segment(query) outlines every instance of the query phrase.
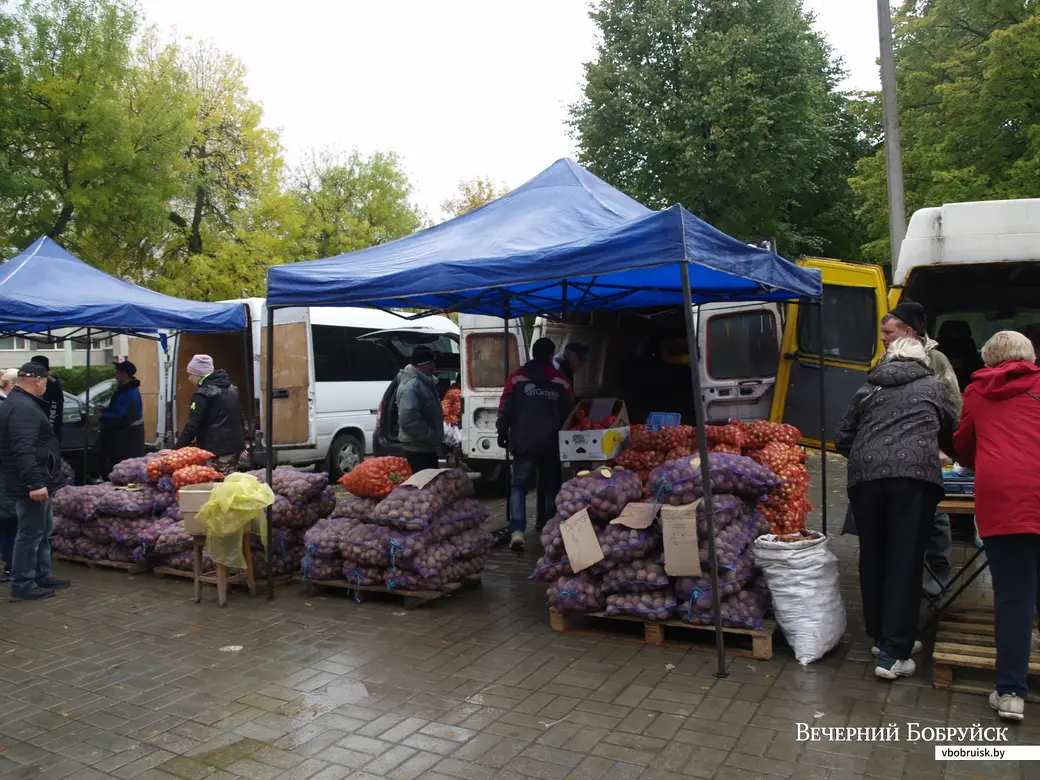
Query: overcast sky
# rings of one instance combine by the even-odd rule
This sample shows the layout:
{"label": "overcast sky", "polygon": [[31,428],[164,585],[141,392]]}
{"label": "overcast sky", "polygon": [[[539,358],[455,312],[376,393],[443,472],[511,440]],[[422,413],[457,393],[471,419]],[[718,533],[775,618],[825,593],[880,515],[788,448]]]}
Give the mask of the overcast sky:
{"label": "overcast sky", "polygon": [[[441,218],[439,204],[453,192],[459,180],[488,175],[515,188],[560,157],[575,155],[565,124],[567,106],[579,96],[583,63],[594,55],[595,29],[587,14],[587,0],[378,0],[139,0],[150,22],[184,37],[208,39],[246,64],[251,96],[264,105],[266,125],[280,129],[290,164],[308,147],[395,151],[401,155],[416,190],[414,199],[432,218]],[[806,0],[837,54],[845,60],[848,89],[878,89],[876,3],[872,0]]]}

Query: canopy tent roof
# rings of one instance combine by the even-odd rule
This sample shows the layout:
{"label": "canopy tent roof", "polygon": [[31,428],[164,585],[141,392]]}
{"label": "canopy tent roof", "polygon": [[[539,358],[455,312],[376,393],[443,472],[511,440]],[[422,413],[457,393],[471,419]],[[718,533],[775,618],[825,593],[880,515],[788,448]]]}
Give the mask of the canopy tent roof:
{"label": "canopy tent roof", "polygon": [[558,315],[590,309],[677,306],[683,302],[679,262],[688,261],[694,302],[725,300],[786,300],[821,296],[820,271],[801,268],[768,251],[748,245],[717,230],[678,205],[654,212],[602,181],[571,160],[561,159],[519,188],[477,210],[390,243],[339,256],[270,268],[268,272],[268,306],[347,305],[456,311],[501,316],[507,299],[510,315],[535,314]]}
{"label": "canopy tent roof", "polygon": [[120,332],[153,332],[157,329],[198,332],[219,332],[244,330],[247,322],[243,304],[210,303],[178,299],[149,290],[111,276],[79,260],[46,236],[42,236],[24,251],[0,265],[0,330],[8,332],[40,332],[51,328],[88,327]]}

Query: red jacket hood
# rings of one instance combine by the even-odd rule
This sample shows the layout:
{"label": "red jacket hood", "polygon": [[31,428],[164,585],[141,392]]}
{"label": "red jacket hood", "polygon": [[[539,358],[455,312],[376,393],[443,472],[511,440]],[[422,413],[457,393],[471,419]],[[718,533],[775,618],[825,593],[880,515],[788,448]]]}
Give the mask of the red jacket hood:
{"label": "red jacket hood", "polygon": [[971,387],[985,397],[992,400],[1005,400],[1032,390],[1040,378],[1040,366],[1023,361],[1008,361],[995,367],[981,369],[973,374]]}

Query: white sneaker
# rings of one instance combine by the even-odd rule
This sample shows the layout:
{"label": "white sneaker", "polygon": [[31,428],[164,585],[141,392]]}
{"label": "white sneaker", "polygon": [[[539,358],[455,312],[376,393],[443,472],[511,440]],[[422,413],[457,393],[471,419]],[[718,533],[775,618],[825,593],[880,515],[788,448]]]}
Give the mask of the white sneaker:
{"label": "white sneaker", "polygon": [[1015,721],[1022,721],[1024,718],[1024,701],[1022,698],[1012,694],[1000,694],[994,690],[989,696],[989,703],[992,709],[996,710],[999,717],[1006,720]]}
{"label": "white sneaker", "polygon": [[[915,641],[912,650],[912,654],[919,654],[923,649],[923,644],[919,641]],[[880,648],[876,645],[874,645],[871,651],[874,656],[878,656],[880,652]]]}
{"label": "white sneaker", "polygon": [[877,677],[887,680],[894,680],[900,677],[907,677],[913,675],[916,670],[916,664],[911,658],[904,660],[895,660],[890,668],[885,668],[880,665],[876,666],[874,672]]}
{"label": "white sneaker", "polygon": [[524,534],[520,531],[514,531],[511,536],[510,549],[516,551],[524,551]]}

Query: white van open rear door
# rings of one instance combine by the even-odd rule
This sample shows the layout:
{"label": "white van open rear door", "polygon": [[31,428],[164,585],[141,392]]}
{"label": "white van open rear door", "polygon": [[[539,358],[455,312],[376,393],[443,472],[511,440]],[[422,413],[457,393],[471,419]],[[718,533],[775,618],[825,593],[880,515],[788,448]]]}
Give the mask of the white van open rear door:
{"label": "white van open rear door", "polygon": [[[461,383],[463,397],[462,428],[462,452],[470,466],[493,480],[507,455],[498,445],[496,423],[499,404],[505,381],[506,336],[503,319],[489,316],[459,314],[460,342]],[[516,370],[527,358],[528,353],[522,319],[511,319],[509,325],[509,372]]]}
{"label": "white van open rear door", "polygon": [[137,367],[137,378],[141,382],[140,391],[143,409],[144,438],[146,445],[160,445],[160,429],[165,431],[165,395],[162,391],[166,382],[166,366],[161,344],[157,339],[128,337],[129,360]]}
{"label": "white van open rear door", "polygon": [[709,303],[697,306],[698,348],[701,357],[700,368],[703,399],[708,423],[724,423],[729,420],[769,420],[778,366],[782,329],[779,305],[771,303]]}
{"label": "white van open rear door", "polygon": [[[275,310],[273,393],[273,442],[268,445],[282,449],[310,449],[316,447],[316,428],[313,354],[309,309],[304,307]],[[267,313],[265,307],[260,332],[260,373],[262,398],[261,411],[265,432],[268,428],[266,418],[267,356]]]}
{"label": "white van open rear door", "polygon": [[[833,443],[836,428],[857,389],[864,383],[867,373],[885,351],[880,339],[880,319],[888,307],[885,276],[880,266],[855,264],[821,258],[808,258],[798,261],[800,265],[821,270],[823,285],[823,404],[826,438],[829,445]],[[820,339],[817,306],[805,304],[789,304],[784,329],[781,358],[771,416],[773,420],[792,424],[802,431],[804,444],[819,446],[821,422]]]}

